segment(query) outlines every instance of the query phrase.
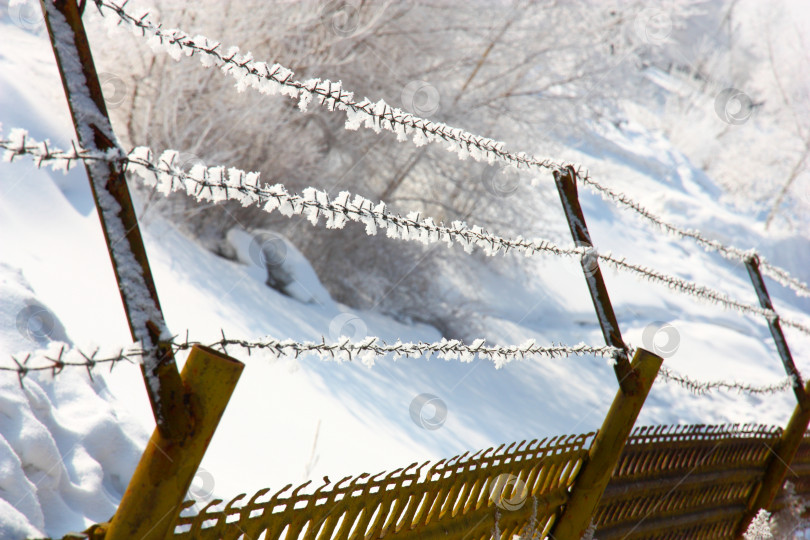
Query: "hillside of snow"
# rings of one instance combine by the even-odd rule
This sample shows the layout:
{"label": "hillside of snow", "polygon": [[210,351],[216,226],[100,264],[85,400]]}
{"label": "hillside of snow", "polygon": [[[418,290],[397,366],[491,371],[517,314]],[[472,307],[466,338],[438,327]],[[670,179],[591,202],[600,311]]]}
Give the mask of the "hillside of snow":
{"label": "hillside of snow", "polygon": [[[470,363],[432,359],[378,359],[374,366],[324,361],[312,356],[290,359],[228,350],[247,365],[189,494],[197,500],[226,499],[262,488],[385,470],[509,442],[598,429],[617,389],[613,370],[603,358],[577,357],[514,362],[496,370],[492,362],[476,358]],[[110,518],[154,425],[138,366],[118,363],[113,370],[69,368],[54,376],[47,372],[28,374],[21,383],[15,372],[0,372],[0,538],[64,534]],[[0,366],[14,366],[14,358],[64,342],[87,352],[129,345],[129,334],[84,170],[76,167],[66,175],[33,168],[29,158],[0,164]],[[147,210],[139,216],[166,320],[173,334],[208,343],[225,336],[254,339],[266,336],[316,341],[377,336],[386,341],[438,341],[441,333],[426,325],[407,325],[374,312],[354,311],[331,299],[295,246],[285,247],[291,283],[286,295],[266,286],[267,272],[251,253],[251,236],[235,229],[230,237],[236,260],[222,258],[194,242],[163,217]],[[593,177],[643,203],[668,220],[745,249],[752,247],[805,282],[810,280],[810,238],[772,230],[766,234],[761,223],[722,204],[718,186],[659,133],[633,120],[620,127],[599,125],[570,157],[586,165]],[[737,380],[757,385],[778,384],[785,377],[765,320],[740,315],[625,274],[603,270],[626,342],[666,351],[665,365],[698,380]],[[603,343],[578,261],[549,256],[521,257],[506,253],[528,269],[529,282],[478,264],[471,256],[467,273],[447,268],[447,279],[478,293],[481,303],[473,307],[486,321],[481,337],[491,344],[510,345],[533,339],[539,344]],[[15,126],[66,149],[74,135],[48,38],[41,28],[23,29],[4,17],[0,22],[0,117],[3,137]],[[597,248],[720,290],[753,305],[757,300],[744,268],[684,240],[669,237],[580,187],[580,199]],[[723,392],[700,396],[658,380],[641,414],[638,424],[725,423],[785,424],[795,404],[791,392],[762,396]],[[782,315],[810,325],[810,300],[768,281],[776,307]],[[810,368],[808,335],[785,330],[800,372]],[[669,324],[675,332],[654,332]]]}

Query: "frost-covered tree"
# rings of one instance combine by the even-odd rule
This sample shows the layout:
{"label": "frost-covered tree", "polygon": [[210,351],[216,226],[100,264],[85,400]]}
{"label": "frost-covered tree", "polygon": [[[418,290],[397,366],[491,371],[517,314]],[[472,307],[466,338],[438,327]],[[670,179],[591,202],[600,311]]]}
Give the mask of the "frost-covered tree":
{"label": "frost-covered tree", "polygon": [[650,71],[667,71],[667,109],[660,118],[660,126],[680,149],[725,189],[728,200],[752,213],[766,227],[776,224],[798,231],[807,229],[810,205],[810,121],[804,112],[810,107],[810,77],[807,41],[810,17],[804,1],[786,0],[776,3],[763,3],[752,0],[711,0],[702,12],[695,13],[666,50],[666,60],[651,63]]}
{"label": "frost-covered tree", "polygon": [[[250,50],[255,58],[287,65],[301,81],[313,76],[341,81],[359,97],[381,98],[407,111],[505,141],[510,148],[565,157],[564,145],[576,145],[593,121],[619,121],[619,100],[635,95],[643,69],[693,11],[696,0],[671,0],[665,4],[614,0],[565,3],[544,0],[484,1],[272,1],[223,2],[210,0],[193,4],[158,1],[152,13],[167,26],[175,26]],[[163,54],[152,55],[136,37],[130,43],[117,32],[95,45],[116,124],[126,143],[182,149],[181,162],[190,167],[193,163],[227,164],[262,172],[265,181],[279,181],[296,190],[312,185],[334,193],[346,189],[373,199],[383,199],[396,211],[416,210],[445,221],[460,219],[497,227],[499,231],[551,235],[564,233],[564,224],[546,222],[544,207],[559,205],[550,181],[529,190],[527,174],[454,158],[435,144],[419,148],[369,131],[345,132],[343,115],[314,107],[303,113],[292,100],[249,92],[237,93],[231,80],[190,60],[177,64]],[[463,299],[436,285],[437,270],[452,258],[445,249],[429,250],[402,245],[381,237],[369,241],[350,228],[337,232],[298,227],[297,223],[228,204],[199,209],[178,196],[158,210],[177,219],[215,251],[232,225],[280,230],[307,254],[324,283],[338,299],[358,307],[373,308],[440,324],[448,306],[463,304]]]}
{"label": "frost-covered tree", "polygon": [[777,539],[782,540],[793,540],[796,538],[805,537],[810,529],[810,522],[806,518],[802,517],[807,507],[807,503],[796,494],[795,486],[792,482],[788,481],[784,484],[785,505],[779,512],[775,513],[771,521],[772,532]]}

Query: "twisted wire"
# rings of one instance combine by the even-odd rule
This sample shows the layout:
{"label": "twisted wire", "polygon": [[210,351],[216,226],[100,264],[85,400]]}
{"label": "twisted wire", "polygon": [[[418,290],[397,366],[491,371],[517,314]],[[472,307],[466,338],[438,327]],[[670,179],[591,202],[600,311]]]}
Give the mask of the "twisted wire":
{"label": "twisted wire", "polygon": [[705,395],[715,390],[736,391],[741,394],[760,395],[775,394],[785,392],[791,389],[793,380],[789,377],[785,378],[782,382],[770,385],[754,385],[737,381],[718,380],[712,381],[702,381],[694,379],[663,366],[659,370],[658,376],[666,382],[676,384],[697,395]]}
{"label": "twisted wire", "polygon": [[388,212],[384,203],[376,203],[344,191],[333,199],[325,192],[314,188],[306,188],[301,195],[288,192],[282,184],[271,185],[261,184],[259,173],[243,171],[237,168],[209,167],[197,164],[187,173],[176,165],[178,151],[166,150],[157,159],[149,148],[139,146],[124,156],[85,151],[75,146],[67,153],[27,138],[22,130],[14,130],[14,142],[0,140],[0,148],[6,148],[14,156],[31,154],[38,166],[51,162],[54,167],[64,169],[79,160],[113,160],[135,173],[149,186],[166,195],[174,191],[181,191],[201,201],[237,200],[244,206],[255,205],[268,212],[279,211],[283,216],[304,215],[315,226],[324,218],[326,228],[343,228],[348,220],[364,224],[366,234],[375,235],[380,228],[391,238],[431,243],[443,241],[450,245],[457,242],[468,253],[478,246],[489,256],[512,250],[529,255],[543,252],[561,256],[596,257],[614,268],[631,273],[641,278],[662,284],[675,291],[745,314],[762,316],[769,320],[779,320],[785,325],[810,336],[810,327],[798,321],[782,317],[772,310],[739,301],[718,290],[646,267],[609,254],[601,254],[591,247],[577,247],[563,248],[543,239],[504,238],[490,233],[478,226],[468,227],[466,223],[455,221],[448,226],[413,213],[403,216]]}
{"label": "twisted wire", "polygon": [[[483,338],[466,344],[459,340],[443,339],[434,343],[397,341],[390,344],[376,337],[369,337],[354,343],[344,336],[331,343],[325,340],[301,342],[289,339],[281,340],[268,337],[260,340],[226,338],[223,333],[222,339],[208,342],[204,346],[232,354],[232,348],[243,349],[249,357],[255,351],[269,352],[275,358],[299,359],[302,355],[313,354],[322,360],[342,362],[358,360],[371,368],[379,357],[430,359],[434,356],[440,359],[470,363],[476,358],[492,361],[498,370],[512,361],[579,356],[601,356],[611,361],[616,348],[608,346],[593,346],[582,343],[570,346],[561,344],[540,347],[532,339],[519,345],[500,346],[488,345]],[[94,369],[106,365],[112,370],[117,363],[139,364],[141,358],[151,352],[134,345],[103,354],[97,349],[90,353],[62,345],[54,352],[27,353],[24,357],[9,356],[14,364],[0,365],[0,372],[12,372],[17,374],[21,387],[26,376],[35,372],[50,371],[53,376],[59,375],[66,368],[84,368],[92,380]],[[703,395],[720,390],[756,395],[773,394],[786,391],[792,386],[790,377],[777,384],[761,386],[735,381],[703,381],[694,379],[663,366],[659,369],[659,377],[667,383],[676,384],[697,395]],[[204,343],[187,339],[171,342],[174,354]]]}
{"label": "twisted wire", "polygon": [[[477,339],[468,344],[456,339],[445,339],[435,342],[386,342],[377,337],[368,337],[355,342],[344,336],[333,342],[327,342],[325,336],[319,341],[298,341],[290,339],[281,340],[269,337],[259,340],[234,339],[225,337],[223,332],[223,338],[205,343],[191,340],[174,341],[170,344],[174,353],[191,349],[194,345],[202,345],[229,353],[228,347],[245,349],[249,357],[254,350],[268,352],[277,358],[285,357],[297,359],[304,354],[313,354],[321,359],[341,362],[359,360],[370,367],[374,364],[375,358],[389,356],[393,358],[422,358],[429,359],[434,356],[440,359],[472,362],[476,357],[492,361],[498,369],[511,361],[542,358],[553,358],[590,355],[611,358],[617,349],[609,346],[593,346],[582,343],[574,345],[553,344],[549,346],[537,345],[533,339],[518,345],[497,346],[487,344],[485,339]],[[55,376],[67,367],[83,367],[92,376],[93,369],[106,364],[112,366],[121,362],[138,364],[150,351],[137,345],[121,348],[111,353],[100,353],[99,348],[88,354],[77,348],[69,348],[62,343],[56,352],[52,350],[35,354],[27,353],[21,357],[11,355],[11,364],[0,364],[0,371],[17,373],[20,381],[31,372],[49,371]]]}
{"label": "twisted wire", "polygon": [[557,169],[562,166],[549,158],[539,158],[523,153],[513,153],[503,150],[503,143],[437,122],[425,119],[391,106],[381,99],[375,103],[365,99],[356,102],[353,92],[344,90],[340,82],[321,79],[312,79],[302,82],[295,79],[293,71],[279,64],[272,65],[254,60],[251,53],[239,54],[239,47],[231,47],[223,53],[221,43],[200,35],[192,37],[181,29],[164,29],[160,23],[152,23],[147,12],[140,15],[134,15],[125,10],[126,2],[120,5],[108,0],[93,0],[103,16],[103,8],[114,12],[121,21],[151,40],[150,45],[164,48],[175,59],[185,56],[200,55],[201,63],[207,67],[217,67],[234,78],[240,91],[249,86],[267,94],[280,93],[299,100],[299,109],[304,110],[313,98],[330,110],[341,110],[347,113],[346,129],[354,130],[363,125],[379,133],[382,128],[396,133],[399,140],[405,140],[412,134],[418,147],[428,142],[450,142],[448,150],[460,153],[463,157],[470,156],[477,160],[500,160],[519,167],[536,167],[548,169]]}
{"label": "twisted wire", "polygon": [[655,226],[678,237],[691,239],[706,250],[717,252],[728,260],[745,263],[755,257],[759,259],[761,271],[782,285],[793,290],[799,296],[810,296],[810,287],[790,274],[787,270],[771,263],[754,249],[743,250],[733,246],[726,245],[716,240],[706,237],[699,231],[695,229],[684,229],[667,222],[625,194],[614,190],[595,181],[586,174],[578,177],[580,181],[593,190],[598,192],[606,199],[617,204],[634,211]]}
{"label": "twisted wire", "polygon": [[[190,56],[199,53],[201,62],[207,67],[216,66],[235,78],[240,92],[250,85],[265,93],[279,92],[299,100],[299,107],[304,111],[313,97],[330,110],[344,110],[347,114],[346,129],[357,129],[361,125],[379,132],[386,129],[396,133],[398,140],[406,140],[411,133],[416,146],[435,141],[447,141],[452,143],[448,150],[457,152],[463,158],[470,156],[479,161],[486,160],[491,163],[496,159],[519,168],[523,166],[560,170],[571,164],[546,158],[540,159],[522,152],[515,153],[504,150],[503,143],[436,122],[421,118],[390,106],[382,100],[373,103],[367,99],[355,102],[353,92],[344,90],[340,82],[317,79],[302,82],[295,80],[292,70],[278,64],[268,67],[267,63],[254,61],[251,54],[240,55],[238,47],[230,47],[226,53],[221,52],[221,43],[199,35],[192,38],[180,29],[163,29],[161,23],[155,24],[148,19],[148,13],[137,16],[125,11],[126,2],[120,5],[107,0],[94,0],[100,12],[104,8],[112,11],[119,17],[119,21],[132,26],[134,30],[154,40],[153,44],[165,47],[176,60],[183,54]],[[810,286],[793,276],[785,269],[771,263],[753,250],[743,250],[706,237],[700,231],[682,228],[667,222],[624,193],[618,192],[593,180],[581,167],[576,166],[578,177],[582,183],[615,204],[634,211],[657,227],[682,238],[692,239],[705,249],[717,252],[729,260],[745,262],[758,254],[762,271],[783,286],[792,289],[798,296],[810,296]]]}

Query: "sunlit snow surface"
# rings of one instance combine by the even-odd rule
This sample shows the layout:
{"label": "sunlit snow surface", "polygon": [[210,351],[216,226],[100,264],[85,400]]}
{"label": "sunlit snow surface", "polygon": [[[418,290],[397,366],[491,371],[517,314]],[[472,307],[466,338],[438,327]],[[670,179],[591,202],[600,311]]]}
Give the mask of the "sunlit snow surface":
{"label": "sunlit snow surface", "polygon": [[[247,366],[190,493],[195,499],[222,498],[327,476],[333,480],[349,474],[374,472],[507,442],[597,429],[615,392],[617,380],[603,358],[575,358],[513,363],[498,371],[485,360],[466,364],[437,360],[379,360],[372,370],[361,365],[274,358],[233,351]],[[28,376],[22,389],[14,372],[0,375],[0,538],[65,533],[111,516],[153,425],[138,367],[120,364],[111,374],[96,370],[93,383],[82,369]],[[130,339],[86,178],[80,168],[65,176],[35,169],[23,158],[0,166],[0,352],[2,365],[12,365],[8,356],[47,345],[21,323],[19,314],[32,305],[48,308],[65,329],[49,334],[92,352],[94,346],[122,346]],[[203,341],[227,337],[315,339],[375,335],[387,340],[434,341],[441,337],[435,328],[405,325],[371,312],[353,312],[313,289],[309,304],[267,288],[263,269],[244,256],[244,237],[240,240],[242,264],[223,259],[197,245],[156,214],[141,215],[149,256],[170,330]],[[600,127],[578,159],[601,181],[629,194],[672,221],[743,248],[755,247],[805,281],[810,280],[808,240],[790,236],[764,236],[748,216],[734,214],[718,203],[717,188],[659,135],[632,123],[620,131]],[[643,330],[652,323],[669,323],[678,331],[677,351],[666,360],[668,366],[699,379],[736,379],[761,385],[780,381],[784,376],[765,322],[700,303],[659,286],[608,271],[605,279],[627,342],[643,347]],[[470,276],[448,276],[484,299],[475,309],[486,314],[484,335],[491,344],[602,342],[578,262],[540,256],[527,261],[535,278],[527,284],[476,265]],[[21,127],[68,148],[72,133],[64,97],[46,35],[22,30],[4,18],[0,30],[0,118],[4,130]],[[581,199],[596,247],[722,290],[748,303],[757,302],[744,269],[686,242],[668,238],[581,188]],[[785,423],[794,405],[790,393],[760,398],[723,393],[700,397],[658,382],[639,418],[641,424],[740,422]],[[427,429],[413,420],[409,407],[418,394],[437,395],[448,413],[439,429]],[[810,303],[769,282],[778,311],[807,323]],[[800,370],[807,370],[808,338],[786,331]],[[298,261],[297,275],[308,275],[306,261]]]}

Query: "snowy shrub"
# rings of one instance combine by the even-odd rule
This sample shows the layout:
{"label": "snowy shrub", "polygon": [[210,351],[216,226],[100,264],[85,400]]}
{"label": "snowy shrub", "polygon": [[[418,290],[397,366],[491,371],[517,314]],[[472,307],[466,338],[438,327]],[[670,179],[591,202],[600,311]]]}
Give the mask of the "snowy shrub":
{"label": "snowy shrub", "polygon": [[[785,507],[774,515],[772,519],[772,528],[774,536],[780,540],[792,540],[795,538],[806,538],[808,529],[810,531],[810,521],[802,517],[807,505],[796,493],[794,484],[788,480],[784,486],[784,490],[786,501]],[[796,534],[801,532],[805,534],[801,535]]]}
{"label": "snowy shrub", "polygon": [[[633,81],[642,75],[633,61],[615,61],[645,56],[651,33],[639,33],[636,22],[643,13],[645,2],[595,2],[589,7],[537,3],[530,9],[487,2],[421,3],[371,1],[355,4],[305,2],[207,2],[191,7],[160,0],[155,15],[166,25],[181,27],[192,35],[198,32],[252,53],[255,58],[289,66],[302,81],[312,77],[339,80],[359,96],[379,97],[402,109],[545,154],[552,154],[574,139],[581,139],[590,119],[605,118],[618,121],[617,98],[637,92]],[[525,187],[533,178],[474,161],[450,159],[442,147],[417,146],[371,130],[345,131],[346,115],[307,104],[306,96],[297,101],[250,92],[215,70],[201,68],[196,58],[181,58],[178,65],[168,54],[151,55],[138,36],[127,39],[115,28],[98,48],[100,69],[122,80],[123,91],[111,113],[124,144],[183,149],[179,163],[189,170],[196,163],[220,163],[262,172],[265,181],[279,181],[298,191],[310,186],[332,191],[346,189],[374,200],[384,200],[396,212],[418,210],[446,222],[468,219],[506,232],[568,234],[563,222],[544,209],[559,206],[549,177],[542,178],[542,188]],[[476,300],[457,291],[439,295],[428,282],[434,277],[435,255],[416,248],[395,246],[385,239],[358,241],[347,232],[317,231],[231,203],[200,208],[179,194],[162,203],[142,192],[146,204],[180,222],[204,244],[216,250],[232,226],[274,229],[298,245],[330,292],[351,306],[375,306],[404,318],[435,319],[449,293],[453,306]],[[677,0],[667,8],[677,26],[694,0]],[[444,254],[445,261],[452,265],[453,255]]]}

